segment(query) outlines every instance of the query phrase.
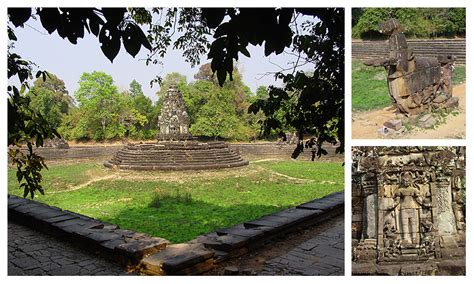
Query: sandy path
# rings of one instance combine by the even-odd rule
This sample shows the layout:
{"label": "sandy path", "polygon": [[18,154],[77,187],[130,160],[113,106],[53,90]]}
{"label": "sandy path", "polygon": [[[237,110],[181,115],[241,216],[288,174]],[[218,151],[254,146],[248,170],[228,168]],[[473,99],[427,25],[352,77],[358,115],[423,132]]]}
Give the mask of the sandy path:
{"label": "sandy path", "polygon": [[383,123],[391,119],[395,118],[396,113],[396,109],[392,106],[383,109],[365,112],[353,113],[352,122],[352,139],[378,139],[383,138],[392,139],[396,138],[405,139],[460,139],[465,138],[466,120],[466,85],[464,84],[453,87],[453,96],[459,97],[459,113],[457,116],[449,115],[446,120],[446,123],[443,124],[434,129],[426,129],[416,128],[408,133],[404,133],[396,136],[389,135],[385,136],[381,135],[377,130],[382,127]]}

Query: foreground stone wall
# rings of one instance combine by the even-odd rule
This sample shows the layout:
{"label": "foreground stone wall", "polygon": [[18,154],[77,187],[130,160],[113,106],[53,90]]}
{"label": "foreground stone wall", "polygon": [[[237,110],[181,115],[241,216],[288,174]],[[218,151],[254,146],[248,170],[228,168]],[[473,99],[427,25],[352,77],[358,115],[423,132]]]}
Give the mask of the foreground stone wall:
{"label": "foreground stone wall", "polygon": [[415,263],[424,263],[415,270],[404,274],[437,274],[437,264],[449,260],[459,260],[456,266],[465,266],[465,238],[466,230],[465,207],[465,147],[353,147],[352,152],[352,216],[353,274],[372,274],[376,272],[367,269],[367,265],[356,265],[365,263],[392,266],[395,270],[384,270],[388,274],[402,274],[400,264]]}
{"label": "foreground stone wall", "polygon": [[17,222],[48,234],[70,241],[76,245],[117,262],[123,266],[129,271],[135,271],[147,275],[194,275],[201,274],[220,265],[228,260],[239,257],[257,249],[262,246],[271,243],[273,239],[280,237],[298,229],[318,224],[344,213],[344,193],[342,191],[297,206],[256,219],[200,236],[186,243],[172,244],[163,238],[155,237],[142,233],[121,229],[117,225],[105,223],[89,217],[27,199],[12,196],[8,197],[8,217],[10,221]]}

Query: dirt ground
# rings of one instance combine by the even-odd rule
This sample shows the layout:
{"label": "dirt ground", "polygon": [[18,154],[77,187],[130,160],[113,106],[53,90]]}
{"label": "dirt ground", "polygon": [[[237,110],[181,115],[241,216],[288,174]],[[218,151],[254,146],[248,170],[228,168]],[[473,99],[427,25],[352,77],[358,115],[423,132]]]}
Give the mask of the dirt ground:
{"label": "dirt ground", "polygon": [[466,85],[464,84],[453,87],[453,96],[459,97],[459,114],[455,116],[450,114],[446,119],[446,122],[433,129],[423,129],[417,127],[409,131],[408,131],[394,135],[386,135],[380,134],[378,130],[382,127],[384,122],[395,118],[397,114],[396,108],[392,106],[382,109],[364,112],[353,113],[352,122],[352,139],[381,139],[379,138],[391,139],[461,139],[465,138],[466,122]]}

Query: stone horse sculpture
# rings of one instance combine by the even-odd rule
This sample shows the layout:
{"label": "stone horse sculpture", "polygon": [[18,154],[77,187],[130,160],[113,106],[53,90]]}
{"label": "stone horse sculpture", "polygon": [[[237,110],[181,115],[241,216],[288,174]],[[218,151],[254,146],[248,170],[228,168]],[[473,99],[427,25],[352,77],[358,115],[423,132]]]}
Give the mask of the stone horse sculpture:
{"label": "stone horse sculpture", "polygon": [[458,107],[458,98],[452,96],[452,79],[454,67],[455,56],[447,55],[438,56],[437,58],[428,58],[415,56],[412,49],[408,48],[407,42],[401,26],[397,20],[393,18],[379,24],[380,32],[389,36],[389,56],[385,58],[372,59],[364,62],[365,65],[377,67],[384,66],[388,73],[387,79],[389,92],[393,103],[401,113],[408,115],[412,115],[427,111],[431,111],[431,107],[440,108],[454,108]]}

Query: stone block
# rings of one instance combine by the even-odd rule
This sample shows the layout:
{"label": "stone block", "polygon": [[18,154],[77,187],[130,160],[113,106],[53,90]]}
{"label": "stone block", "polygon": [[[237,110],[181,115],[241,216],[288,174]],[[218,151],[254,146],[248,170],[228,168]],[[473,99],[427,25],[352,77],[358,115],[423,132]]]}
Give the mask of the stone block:
{"label": "stone block", "polygon": [[428,128],[433,127],[436,123],[436,121],[434,117],[430,114],[426,114],[419,118],[418,122],[418,126],[422,127],[423,128]]}
{"label": "stone block", "polygon": [[121,235],[116,233],[112,231],[96,230],[89,230],[89,232],[86,236],[96,242],[100,243],[117,239],[121,238]]}
{"label": "stone block", "polygon": [[47,218],[44,221],[48,223],[52,224],[65,221],[76,219],[78,219],[77,217],[69,214],[65,214],[63,215],[55,217]]}
{"label": "stone block", "polygon": [[297,208],[326,211],[334,209],[336,207],[343,205],[342,203],[335,201],[331,201],[325,200],[327,201],[320,200],[316,200],[314,201],[308,202],[301,205],[297,206]]}
{"label": "stone block", "polygon": [[455,259],[453,260],[445,260],[438,263],[438,275],[466,275],[466,264],[464,259]]}
{"label": "stone block", "polygon": [[323,212],[322,210],[310,210],[299,208],[292,208],[279,212],[275,213],[272,215],[287,218],[291,220],[297,220],[301,222],[304,222],[308,220],[317,216]]}
{"label": "stone block", "polygon": [[105,241],[100,244],[100,246],[105,248],[105,249],[110,251],[114,251],[117,246],[127,243],[126,242],[124,239],[120,238],[116,239],[112,239],[107,241]]}
{"label": "stone block", "polygon": [[446,101],[447,99],[446,95],[442,95],[444,94],[436,96],[433,100],[434,103],[442,103]]}
{"label": "stone block", "polygon": [[271,227],[275,228],[279,230],[281,229],[282,230],[295,223],[295,220],[293,220],[283,217],[281,217],[273,215],[268,215],[270,216],[265,216],[256,220],[244,223],[244,226],[247,228],[259,227],[263,226],[267,227]]}
{"label": "stone block", "polygon": [[372,263],[352,263],[352,275],[374,275],[376,272],[376,265]]}
{"label": "stone block", "polygon": [[45,207],[43,208],[39,208],[27,214],[29,215],[36,218],[37,219],[45,219],[63,216],[66,214],[62,211],[57,209],[54,209],[49,207]]}
{"label": "stone block", "polygon": [[224,275],[238,275],[239,273],[239,268],[236,266],[228,266],[224,268]]}
{"label": "stone block", "polygon": [[170,242],[168,240],[161,238],[154,237],[152,238],[132,241],[119,245],[115,248],[116,252],[129,258],[133,261],[141,259],[144,255],[156,252],[162,249],[167,246]]}
{"label": "stone block", "polygon": [[206,267],[213,262],[212,258],[214,255],[213,251],[205,248],[202,244],[190,244],[186,243],[184,244],[170,245],[164,249],[145,258],[141,262],[140,266],[142,271],[153,272],[161,274],[174,274],[185,269],[196,265],[200,263],[206,263]]}
{"label": "stone block", "polygon": [[248,239],[248,241],[255,241],[260,239],[264,237],[264,232],[261,230],[250,228],[246,228],[241,224],[230,228],[222,229],[217,230],[216,233],[221,236],[222,235],[233,235],[242,237]]}
{"label": "stone block", "polygon": [[208,259],[203,262],[198,263],[190,267],[185,268],[175,273],[169,273],[172,275],[199,275],[212,269],[216,266],[214,261],[211,257],[210,259]]}
{"label": "stone block", "polygon": [[416,264],[404,265],[401,266],[400,275],[405,276],[434,276],[436,273],[437,269],[438,269],[436,264],[426,263],[414,263]]}
{"label": "stone block", "polygon": [[399,264],[396,264],[392,265],[378,265],[376,271],[376,275],[380,275],[395,276],[400,275],[400,271],[402,266]]}
{"label": "stone block", "polygon": [[450,98],[446,101],[446,102],[444,106],[447,108],[457,108],[459,105],[459,98],[457,97],[452,97]]}
{"label": "stone block", "polygon": [[390,121],[386,121],[383,125],[388,128],[392,129],[396,131],[400,130],[402,126],[402,121],[400,120],[388,120]]}
{"label": "stone block", "polygon": [[24,214],[28,214],[35,211],[36,210],[40,209],[44,205],[37,203],[25,203],[15,208],[15,211]]}
{"label": "stone block", "polygon": [[215,249],[228,252],[240,248],[244,246],[249,242],[249,238],[233,235],[225,235],[217,237],[213,241],[211,238],[209,242],[203,242],[204,246],[206,247]]}

